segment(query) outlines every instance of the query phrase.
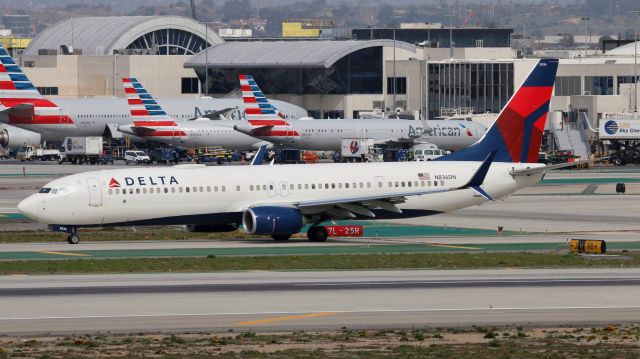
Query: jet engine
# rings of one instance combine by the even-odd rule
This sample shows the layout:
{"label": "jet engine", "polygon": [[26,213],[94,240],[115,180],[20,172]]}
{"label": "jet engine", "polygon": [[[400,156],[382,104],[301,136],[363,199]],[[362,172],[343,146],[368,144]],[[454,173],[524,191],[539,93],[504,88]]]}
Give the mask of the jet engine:
{"label": "jet engine", "polygon": [[242,221],[244,229],[248,234],[269,235],[288,235],[299,232],[304,224],[302,215],[298,209],[288,207],[266,206],[256,207],[245,210],[242,217]]}
{"label": "jet engine", "polygon": [[41,143],[41,134],[34,132],[18,128],[12,127],[7,127],[0,132],[0,145],[6,148],[12,148],[20,146],[32,145],[36,145]]}

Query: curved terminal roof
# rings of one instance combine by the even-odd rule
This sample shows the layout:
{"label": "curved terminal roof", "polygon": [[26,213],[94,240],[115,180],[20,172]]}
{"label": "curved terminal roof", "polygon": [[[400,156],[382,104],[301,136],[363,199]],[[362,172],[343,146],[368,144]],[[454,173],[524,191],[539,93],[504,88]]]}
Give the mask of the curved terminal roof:
{"label": "curved terminal roof", "polygon": [[[254,68],[329,68],[336,62],[350,53],[366,48],[383,46],[390,47],[394,46],[394,41],[390,40],[371,40],[367,41],[349,40],[347,41],[264,41],[242,42],[227,42],[213,46],[204,51],[200,52],[188,59],[184,66],[188,68],[196,68],[205,66],[221,68],[241,68],[245,67]],[[404,42],[396,41],[395,46],[412,52],[416,51],[416,46]]]}
{"label": "curved terminal roof", "polygon": [[638,42],[634,42],[627,44],[623,45],[606,52],[605,55],[618,56],[634,56],[635,54],[636,48],[635,50],[636,43],[638,47],[638,54],[640,54],[640,41],[636,41]]}
{"label": "curved terminal roof", "polygon": [[45,49],[58,51],[62,45],[71,46],[75,49],[81,49],[83,55],[112,55],[114,50],[125,49],[141,36],[157,30],[168,29],[182,30],[204,39],[206,35],[209,44],[218,44],[224,41],[211,29],[205,30],[206,26],[190,18],[175,16],[115,16],[113,17],[84,17],[68,19],[57,23],[39,33],[30,43],[23,54],[29,56],[36,56],[40,50]]}

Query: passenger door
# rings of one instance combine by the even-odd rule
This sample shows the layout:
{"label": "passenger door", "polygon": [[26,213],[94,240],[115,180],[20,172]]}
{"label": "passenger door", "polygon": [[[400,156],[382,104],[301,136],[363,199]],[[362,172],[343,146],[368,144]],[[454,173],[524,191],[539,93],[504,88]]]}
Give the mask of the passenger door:
{"label": "passenger door", "polygon": [[102,205],[102,195],[100,183],[97,178],[87,178],[87,182],[89,194],[89,205],[96,207]]}

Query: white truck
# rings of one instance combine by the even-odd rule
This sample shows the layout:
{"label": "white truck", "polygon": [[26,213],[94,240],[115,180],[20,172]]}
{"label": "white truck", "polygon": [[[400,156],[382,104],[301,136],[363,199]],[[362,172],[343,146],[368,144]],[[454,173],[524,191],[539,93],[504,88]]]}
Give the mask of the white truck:
{"label": "white truck", "polygon": [[96,164],[98,163],[103,152],[103,138],[99,136],[93,136],[89,137],[66,137],[61,145],[60,150],[59,163],[68,162],[75,164],[81,164],[85,163]]}
{"label": "white truck", "polygon": [[445,155],[451,152],[439,149],[436,145],[429,143],[419,143],[413,145],[410,149],[413,155],[413,159],[416,161],[429,161],[434,159]]}
{"label": "white truck", "polygon": [[21,161],[46,160],[54,160],[58,158],[60,154],[58,150],[54,149],[48,149],[31,146],[23,146],[18,148],[16,152],[16,159]]}
{"label": "white truck", "polygon": [[381,149],[374,146],[374,139],[365,139],[347,138],[341,140],[341,149],[340,156],[342,161],[347,162],[381,162],[383,157]]}

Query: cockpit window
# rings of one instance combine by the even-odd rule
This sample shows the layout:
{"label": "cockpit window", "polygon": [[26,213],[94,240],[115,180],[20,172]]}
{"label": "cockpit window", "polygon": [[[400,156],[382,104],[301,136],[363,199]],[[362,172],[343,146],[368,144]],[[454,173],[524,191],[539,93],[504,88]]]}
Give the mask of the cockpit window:
{"label": "cockpit window", "polygon": [[44,187],[40,189],[39,193],[49,193],[51,190],[51,188],[48,188]]}
{"label": "cockpit window", "polygon": [[52,190],[51,188],[50,194],[54,194],[54,195],[58,193],[58,188],[53,188]]}

